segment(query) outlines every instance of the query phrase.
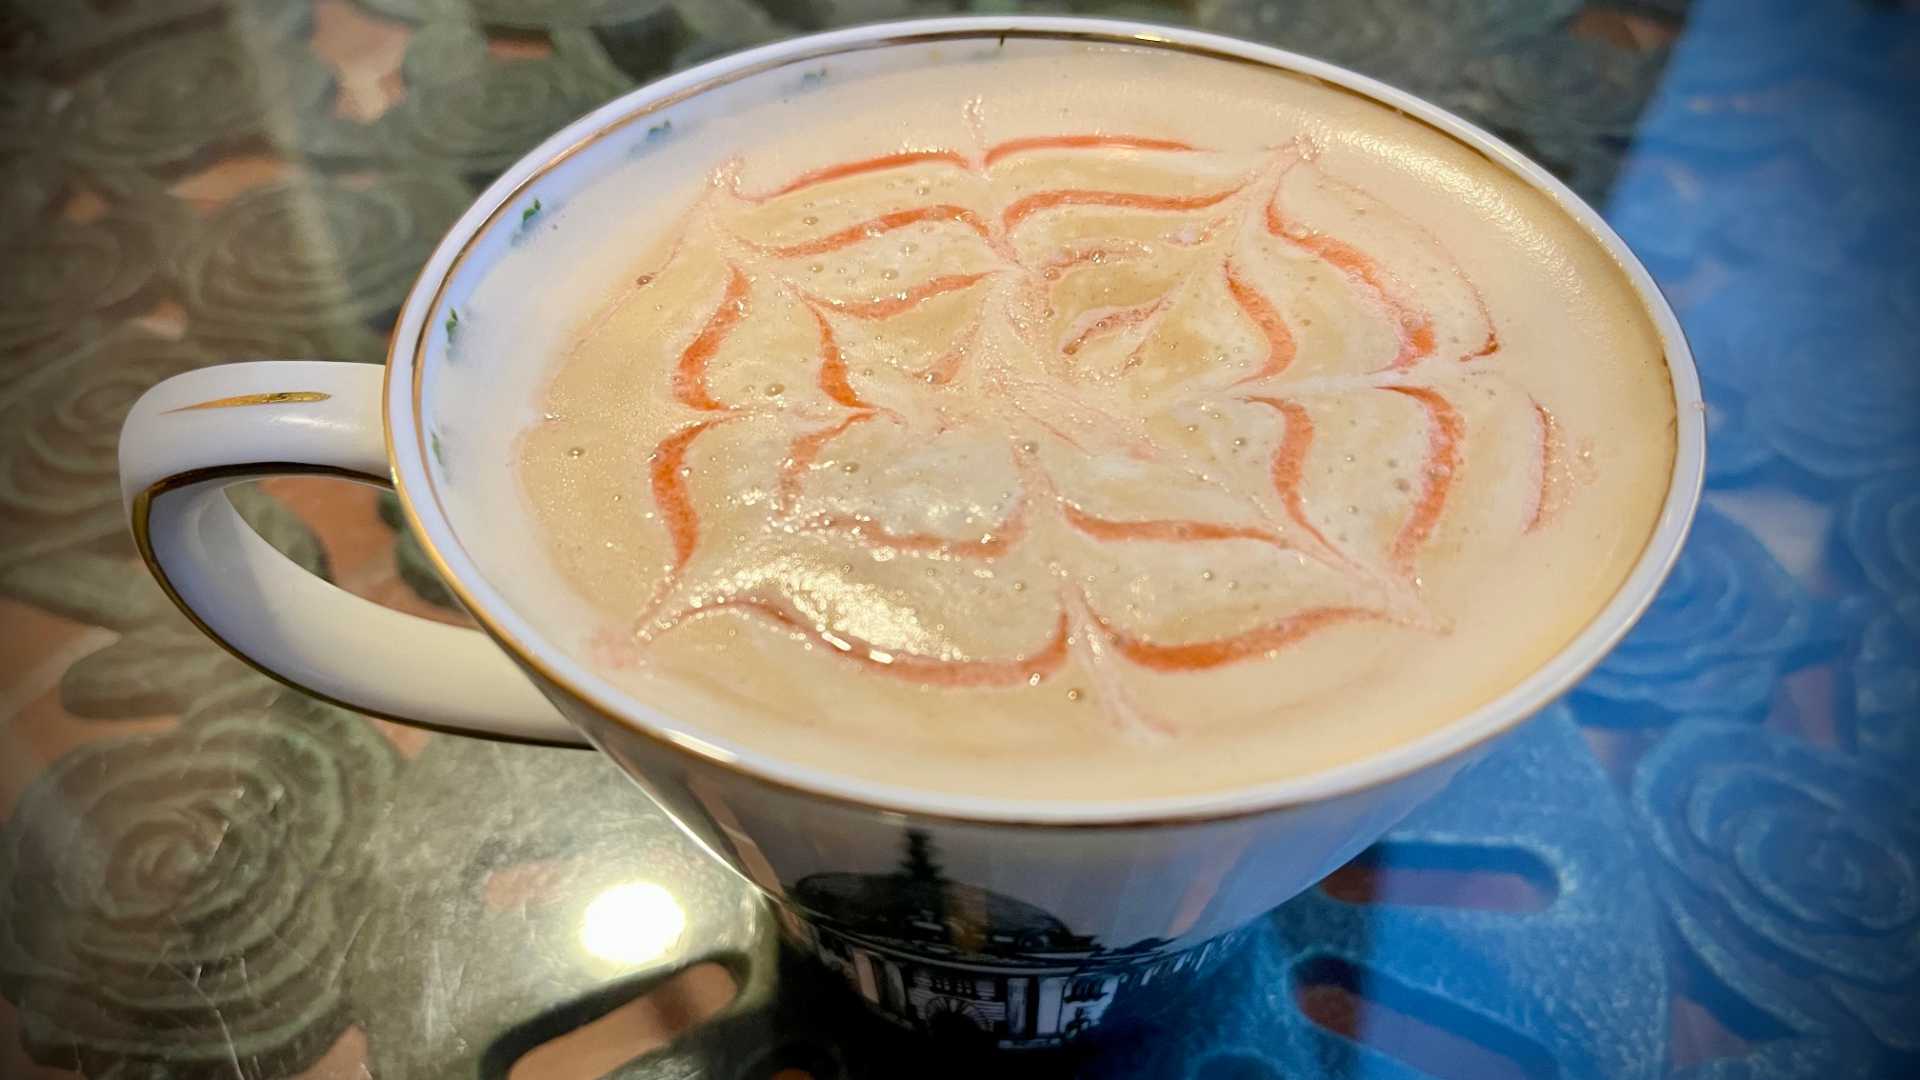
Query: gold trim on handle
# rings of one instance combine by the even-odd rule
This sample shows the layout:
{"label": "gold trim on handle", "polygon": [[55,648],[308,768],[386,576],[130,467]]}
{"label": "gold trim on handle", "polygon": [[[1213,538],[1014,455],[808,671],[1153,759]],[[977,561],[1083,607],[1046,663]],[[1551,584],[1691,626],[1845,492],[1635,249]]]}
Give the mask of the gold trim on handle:
{"label": "gold trim on handle", "polygon": [[270,405],[319,402],[331,399],[331,394],[318,391],[280,391],[274,392],[239,395],[215,399],[163,411],[161,416],[188,411]]}
{"label": "gold trim on handle", "polygon": [[[168,598],[201,633],[249,667],[283,685],[328,704],[366,716],[435,732],[531,745],[580,748],[582,744],[476,731],[400,716],[348,702],[295,681],[265,665],[209,626],[178,592],[153,549],[150,524],[153,503],[161,496],[203,483],[226,480],[233,483],[279,476],[321,476],[392,488],[392,478],[334,466],[287,462],[257,462],[197,468],[170,475],[137,493],[128,510],[135,544],[145,565]],[[272,397],[277,395],[247,395],[251,397]],[[188,408],[223,406],[213,404]]]}

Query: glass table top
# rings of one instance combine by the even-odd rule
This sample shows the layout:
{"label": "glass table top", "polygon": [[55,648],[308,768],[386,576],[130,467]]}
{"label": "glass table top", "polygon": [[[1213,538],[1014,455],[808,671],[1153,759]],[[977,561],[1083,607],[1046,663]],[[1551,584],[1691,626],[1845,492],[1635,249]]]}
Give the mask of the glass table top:
{"label": "glass table top", "polygon": [[[236,358],[311,357],[378,363],[396,308],[441,232],[494,174],[567,120],[637,84],[733,49],[837,24],[952,12],[1075,11],[1197,26],[1325,57],[1424,95],[1505,137],[1591,199],[1642,257],[1680,311],[1708,390],[1710,490],[1680,567],[1638,629],[1589,679],[1364,856],[1259,922],[1195,996],[1067,1056],[1005,1057],[975,1072],[1245,1080],[1297,1077],[1791,1078],[1920,1075],[1920,264],[1920,7],[1891,0],[1189,0],[1051,3],[911,0],[16,0],[0,9],[0,1076],[15,1077],[895,1077],[937,1072],[911,1038],[869,1018],[777,943],[770,914],[744,884],[703,857],[600,756],[427,734],[323,706],[264,681],[204,639],[166,602],[133,555],[116,492],[115,434],[132,399],[168,374]],[[354,485],[290,478],[235,492],[253,525],[302,563],[351,591],[430,618],[462,619],[383,495]]]}

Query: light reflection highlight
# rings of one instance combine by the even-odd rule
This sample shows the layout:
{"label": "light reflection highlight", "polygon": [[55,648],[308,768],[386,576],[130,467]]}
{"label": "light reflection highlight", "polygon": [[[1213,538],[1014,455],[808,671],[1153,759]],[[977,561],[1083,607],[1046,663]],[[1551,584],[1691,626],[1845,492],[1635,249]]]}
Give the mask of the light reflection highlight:
{"label": "light reflection highlight", "polygon": [[666,888],[652,882],[629,882],[611,887],[594,898],[585,909],[580,932],[581,946],[593,957],[607,962],[626,965],[645,964],[665,956],[681,938],[686,926],[686,913]]}

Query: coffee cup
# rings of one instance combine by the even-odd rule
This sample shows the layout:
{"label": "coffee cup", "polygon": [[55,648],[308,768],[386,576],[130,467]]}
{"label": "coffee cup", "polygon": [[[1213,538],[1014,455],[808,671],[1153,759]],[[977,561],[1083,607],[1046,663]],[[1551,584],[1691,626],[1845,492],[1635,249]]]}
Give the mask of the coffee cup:
{"label": "coffee cup", "polygon": [[[1590,206],[1504,143],[1428,103],[1375,81],[1295,54],[1204,33],[1099,20],[997,16],[900,22],[809,36],[719,59],[627,94],[573,123],[511,166],[459,219],[428,261],[401,309],[385,368],[314,361],[239,362],[179,375],[149,390],[129,415],[119,450],[123,492],[139,551],[168,594],[203,631],[252,666],[307,693],[372,716],[478,737],[596,748],[608,755],[700,845],[766,893],[790,938],[843,976],[860,997],[897,1022],[923,1030],[965,1029],[1000,1047],[1052,1046],[1096,1032],[1114,1002],[1150,983],[1200,973],[1231,951],[1232,933],[1349,860],[1510,730],[1563,693],[1598,662],[1647,606],[1679,552],[1701,492],[1705,435],[1699,384],[1677,320],[1639,263]],[[885,783],[787,759],[703,730],[697,716],[669,715],[641,702],[545,632],[526,612],[535,593],[556,587],[525,557],[528,529],[513,527],[512,433],[538,396],[544,364],[521,340],[564,333],[579,307],[538,287],[598,225],[585,208],[609,178],[709,171],[733,149],[702,138],[704,128],[747,105],[915,66],[1084,47],[1160,50],[1300,75],[1390,108],[1469,148],[1555,204],[1618,262],[1659,337],[1673,391],[1676,451],[1654,531],[1620,587],[1566,645],[1503,694],[1416,738],[1310,774],[1198,793],[1135,797],[1120,789],[1096,799],[1009,798]],[[286,474],[326,475],[393,488],[431,560],[482,630],[464,630],[387,610],[304,573],[248,528],[222,494],[233,483]]]}

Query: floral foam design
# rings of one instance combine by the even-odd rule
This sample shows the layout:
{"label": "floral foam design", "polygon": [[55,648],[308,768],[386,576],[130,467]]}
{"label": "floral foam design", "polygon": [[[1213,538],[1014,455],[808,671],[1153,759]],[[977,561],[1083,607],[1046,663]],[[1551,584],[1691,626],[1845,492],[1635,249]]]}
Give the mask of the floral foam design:
{"label": "floral foam design", "polygon": [[[641,403],[640,431],[663,432],[647,461],[648,531],[665,534],[666,572],[633,628],[639,646],[725,609],[748,615],[875,671],[918,684],[969,687],[1038,686],[1074,663],[1108,712],[1137,728],[1161,728],[1163,718],[1130,706],[1126,681],[1137,674],[1206,671],[1266,658],[1338,625],[1379,622],[1438,634],[1447,620],[1422,600],[1423,559],[1437,532],[1456,526],[1500,544],[1550,520],[1574,487],[1573,443],[1550,411],[1502,375],[1501,338],[1481,294],[1436,238],[1392,207],[1323,168],[1310,144],[1226,153],[1139,135],[1066,133],[838,161],[760,188],[725,170],[673,235],[669,251],[601,316],[608,321],[651,304],[646,336],[666,341],[658,369],[642,362],[613,377]],[[992,587],[1006,589],[994,641],[966,642],[948,626]],[[782,571],[801,557],[843,573]],[[742,538],[774,536],[778,557]]]}

